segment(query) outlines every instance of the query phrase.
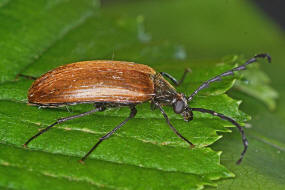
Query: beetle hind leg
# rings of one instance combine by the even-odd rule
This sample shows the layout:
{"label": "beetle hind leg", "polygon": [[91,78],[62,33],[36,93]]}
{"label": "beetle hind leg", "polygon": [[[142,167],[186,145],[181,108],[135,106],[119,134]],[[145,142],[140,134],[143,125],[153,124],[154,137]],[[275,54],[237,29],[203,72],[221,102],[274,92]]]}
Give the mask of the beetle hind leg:
{"label": "beetle hind leg", "polygon": [[36,134],[26,141],[24,145],[22,146],[26,147],[27,147],[27,146],[32,140],[36,138],[42,134],[46,132],[51,128],[56,125],[64,122],[70,120],[81,117],[88,115],[92,113],[105,110],[105,107],[98,107],[90,111],[86,112],[80,114],[67,117],[59,119],[55,122],[47,127],[41,130]]}

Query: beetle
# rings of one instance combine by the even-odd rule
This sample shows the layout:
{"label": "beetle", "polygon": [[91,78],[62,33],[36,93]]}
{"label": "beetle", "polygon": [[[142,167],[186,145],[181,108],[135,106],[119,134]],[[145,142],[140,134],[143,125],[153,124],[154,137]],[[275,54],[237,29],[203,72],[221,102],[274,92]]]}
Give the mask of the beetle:
{"label": "beetle", "polygon": [[181,115],[187,123],[193,119],[193,112],[198,112],[207,113],[230,122],[237,127],[241,135],[244,148],[236,164],[240,164],[248,148],[248,142],[242,127],[233,119],[215,111],[202,108],[195,108],[188,106],[193,98],[203,89],[207,88],[209,84],[222,80],[222,77],[233,75],[235,71],[245,70],[247,65],[256,62],[258,58],[265,58],[271,63],[271,57],[267,54],[263,53],[255,56],[243,64],[210,79],[203,83],[188,97],[182,93],[177,92],[176,90],[164,77],[168,78],[175,86],[181,85],[190,69],[186,69],[182,77],[179,81],[169,74],[164,72],[159,73],[150,67],[146,65],[130,62],[107,60],[86,61],[73,63],[61,66],[44,74],[34,81],[28,92],[28,103],[34,105],[44,107],[56,107],[68,105],[83,104],[94,104],[94,109],[81,114],[59,119],[30,138],[24,145],[26,147],[31,141],[47,131],[54,126],[63,122],[88,115],[97,112],[103,111],[108,108],[127,106],[130,110],[129,116],[112,130],[100,138],[98,142],[79,161],[83,162],[103,141],[107,139],[137,114],[136,105],[146,102],[151,102],[151,107],[155,109],[159,109],[165,120],[174,133],[192,147],[195,145],[179,133],[171,123],[162,106],[172,106],[175,113]]}

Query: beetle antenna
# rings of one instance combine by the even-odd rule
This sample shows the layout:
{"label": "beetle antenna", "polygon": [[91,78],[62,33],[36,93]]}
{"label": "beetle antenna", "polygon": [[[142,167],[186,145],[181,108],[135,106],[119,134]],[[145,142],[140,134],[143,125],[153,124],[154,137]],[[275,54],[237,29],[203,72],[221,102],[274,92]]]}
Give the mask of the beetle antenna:
{"label": "beetle antenna", "polygon": [[248,147],[248,141],[246,137],[243,129],[235,120],[220,113],[215,112],[215,111],[202,108],[188,108],[192,111],[197,111],[199,112],[211,114],[211,115],[216,116],[222,119],[230,122],[237,127],[242,137],[242,141],[244,146],[244,148],[241,154],[239,159],[236,163],[236,164],[240,164],[241,163],[246,152]]}
{"label": "beetle antenna", "polygon": [[264,53],[261,54],[255,55],[254,57],[250,59],[245,63],[241,65],[223,73],[208,80],[201,85],[189,96],[188,101],[191,101],[195,95],[197,95],[199,91],[201,91],[203,89],[208,87],[210,83],[216,82],[217,81],[221,81],[223,77],[231,75],[234,75],[235,70],[236,71],[245,70],[247,65],[248,65],[257,61],[258,58],[266,58],[270,64],[271,60],[271,58],[268,54]]}

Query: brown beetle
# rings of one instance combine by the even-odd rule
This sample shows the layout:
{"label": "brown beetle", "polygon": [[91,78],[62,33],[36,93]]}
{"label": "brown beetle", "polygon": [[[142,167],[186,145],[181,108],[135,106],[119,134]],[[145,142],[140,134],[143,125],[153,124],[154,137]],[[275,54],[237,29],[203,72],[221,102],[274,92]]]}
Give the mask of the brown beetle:
{"label": "brown beetle", "polygon": [[28,100],[30,104],[45,107],[56,107],[65,105],[84,104],[82,103],[94,104],[95,109],[81,114],[59,119],[54,123],[39,132],[28,140],[24,145],[25,147],[34,139],[55,125],[71,119],[77,118],[88,115],[95,112],[102,111],[109,107],[129,106],[130,110],[130,115],[122,122],[111,131],[99,139],[99,140],[92,148],[80,161],[84,161],[93,150],[104,140],[108,138],[128,121],[136,115],[137,111],[135,105],[145,102],[151,102],[152,108],[159,108],[167,123],[174,132],[177,135],[191,146],[195,146],[191,142],[181,135],[172,125],[167,115],[161,106],[165,105],[172,106],[175,113],[182,115],[185,121],[190,122],[193,118],[193,111],[207,113],[228,121],[235,125],[239,130],[241,134],[244,147],[243,151],[237,164],[241,162],[248,147],[248,143],[242,127],[234,120],[224,115],[211,110],[200,108],[192,108],[188,105],[196,94],[201,90],[208,87],[210,83],[218,81],[223,77],[234,74],[234,71],[244,70],[248,64],[255,62],[257,58],[267,58],[269,63],[272,60],[268,54],[258,54],[249,60],[244,64],[210,79],[204,83],[188,97],[181,93],[178,93],[172,85],[163,78],[166,77],[172,81],[177,86],[182,83],[186,75],[190,71],[186,69],[180,81],[178,81],[173,77],[167,73],[162,72],[158,73],[151,68],[145,65],[129,62],[104,60],[79,62],[61,66],[44,74],[34,82],[28,93]]}

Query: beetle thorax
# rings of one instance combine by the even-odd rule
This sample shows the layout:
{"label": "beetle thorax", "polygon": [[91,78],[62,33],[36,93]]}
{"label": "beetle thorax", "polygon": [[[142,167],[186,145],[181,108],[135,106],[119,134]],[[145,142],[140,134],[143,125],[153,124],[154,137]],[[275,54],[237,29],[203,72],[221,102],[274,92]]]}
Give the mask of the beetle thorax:
{"label": "beetle thorax", "polygon": [[154,80],[154,89],[155,93],[154,100],[162,104],[171,105],[173,101],[177,96],[177,94],[178,94],[176,90],[169,82],[165,80],[161,74],[157,73],[154,77],[153,82]]}
{"label": "beetle thorax", "polygon": [[180,93],[178,93],[174,87],[167,81],[164,79],[162,75],[158,73],[154,77],[154,86],[155,92],[154,101],[155,101],[163,105],[168,105],[173,107],[173,111],[177,114],[179,114],[183,117],[185,121],[189,121],[192,120],[193,115],[191,110],[188,106],[187,98],[184,94]]}

